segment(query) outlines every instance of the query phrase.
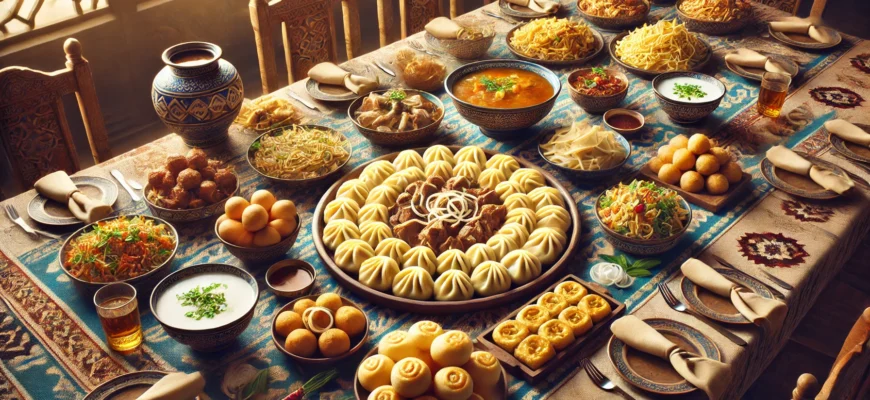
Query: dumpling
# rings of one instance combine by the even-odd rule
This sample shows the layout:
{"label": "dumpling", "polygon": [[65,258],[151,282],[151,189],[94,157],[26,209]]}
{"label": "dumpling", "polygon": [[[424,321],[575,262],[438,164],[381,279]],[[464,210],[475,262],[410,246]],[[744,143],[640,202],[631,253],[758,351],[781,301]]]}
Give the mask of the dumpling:
{"label": "dumpling", "polygon": [[360,239],[360,231],[356,224],[351,221],[343,219],[334,219],[325,225],[323,232],[323,241],[327,248],[333,251],[342,243],[350,239]]}
{"label": "dumpling", "polygon": [[461,270],[451,269],[440,275],[434,284],[434,289],[435,299],[441,301],[458,301],[472,299],[474,292],[474,288],[470,279],[467,273]]}
{"label": "dumpling", "polygon": [[539,188],[535,189],[528,193],[535,205],[535,210],[540,209],[547,205],[558,205],[564,208],[565,204],[561,194],[557,189],[548,186],[544,186]]}
{"label": "dumpling", "polygon": [[399,193],[403,192],[406,188],[412,181],[410,177],[406,174],[404,174],[399,171],[389,176],[382,184],[383,185],[391,187]]}
{"label": "dumpling", "polygon": [[368,243],[359,239],[350,239],[338,245],[335,251],[334,260],[339,267],[346,272],[355,274],[358,273],[363,262],[374,256],[374,251]]}
{"label": "dumpling", "polygon": [[353,222],[357,221],[358,214],[360,207],[353,199],[347,198],[338,198],[328,203],[324,212],[324,222],[327,223],[334,219],[345,219]]}
{"label": "dumpling", "polygon": [[395,276],[400,272],[397,262],[390,257],[382,256],[373,256],[362,263],[359,272],[359,282],[373,289],[380,291],[386,291],[391,289]]}
{"label": "dumpling", "polygon": [[541,262],[547,264],[552,263],[561,257],[568,239],[565,234],[552,228],[543,227],[534,230],[530,235],[528,240],[522,248],[527,250],[538,257]]}
{"label": "dumpling", "polygon": [[420,267],[427,271],[430,274],[435,274],[437,269],[437,258],[433,250],[426,246],[416,246],[405,252],[402,258],[402,268],[416,267]]}
{"label": "dumpling", "polygon": [[517,183],[509,181],[503,181],[496,185],[495,190],[499,197],[503,202],[511,195],[519,193],[525,193],[521,185]]}
{"label": "dumpling", "polygon": [[472,271],[485,261],[498,261],[492,248],[483,243],[476,243],[468,248],[465,253],[468,264]]}
{"label": "dumpling", "polygon": [[479,187],[488,189],[495,190],[498,184],[507,180],[507,178],[501,170],[488,168],[482,171],[478,177],[478,184],[481,186]]}
{"label": "dumpling", "polygon": [[540,171],[530,168],[519,168],[510,177],[510,181],[516,183],[523,188],[523,192],[527,193],[533,190],[546,185],[546,181],[543,175]]}
{"label": "dumpling", "polygon": [[509,252],[517,249],[520,245],[510,237],[506,235],[496,234],[491,237],[487,240],[486,245],[493,249],[496,259],[500,259],[504,257]]}
{"label": "dumpling", "polygon": [[445,180],[445,181],[449,179],[453,176],[453,167],[449,162],[441,160],[435,160],[428,163],[425,170],[425,175],[428,177],[435,176],[439,176]]}
{"label": "dumpling", "polygon": [[458,249],[450,249],[441,253],[437,258],[437,265],[436,272],[439,274],[443,274],[450,270],[459,270],[465,272],[467,275],[470,271],[470,267],[465,253]]}
{"label": "dumpling", "polygon": [[427,167],[434,161],[446,161],[452,166],[456,164],[454,156],[451,150],[447,147],[443,145],[435,145],[431,146],[424,151],[423,158]]}
{"label": "dumpling", "polygon": [[528,240],[529,232],[524,225],[516,222],[512,222],[504,225],[497,231],[497,234],[501,234],[512,238],[517,244],[519,248]]}
{"label": "dumpling", "polygon": [[392,229],[385,223],[381,222],[366,222],[360,226],[360,239],[368,243],[372,248],[377,247],[378,244],[385,239],[393,237]]}
{"label": "dumpling", "polygon": [[509,211],[506,216],[505,225],[512,223],[518,223],[524,226],[528,232],[534,231],[537,226],[537,217],[535,212],[533,209],[525,208],[518,208]]}
{"label": "dumpling", "polygon": [[425,168],[425,163],[422,156],[418,152],[414,150],[404,150],[399,153],[393,161],[393,165],[396,170],[403,170],[410,167],[417,167],[421,169]]}
{"label": "dumpling", "polygon": [[535,204],[532,200],[527,194],[521,193],[514,193],[509,196],[503,201],[503,205],[507,208],[508,211],[512,210],[516,208],[524,208],[535,209]]}
{"label": "dumpling", "polygon": [[472,162],[467,161],[463,161],[458,163],[453,169],[454,176],[463,176],[467,178],[470,182],[477,182],[482,170],[478,165]]}
{"label": "dumpling", "polygon": [[394,205],[399,193],[394,187],[381,184],[371,190],[366,200],[366,204],[382,204],[388,207],[392,207]]}
{"label": "dumpling", "polygon": [[409,168],[396,172],[398,173],[407,176],[410,184],[416,181],[425,180],[426,176],[424,170],[419,167],[409,167]]}
{"label": "dumpling", "polygon": [[368,196],[369,188],[368,184],[358,179],[352,179],[343,183],[339,188],[337,192],[336,198],[349,198],[355,201],[359,205],[361,206],[365,204],[366,197]]}
{"label": "dumpling", "polygon": [[404,240],[396,238],[386,238],[378,243],[375,247],[375,254],[379,256],[386,256],[396,260],[397,263],[403,260],[404,254],[410,250],[410,246]]}
{"label": "dumpling", "polygon": [[486,168],[488,169],[492,168],[501,170],[507,179],[512,175],[514,171],[515,171],[521,168],[517,160],[512,156],[504,154],[497,154],[492,157],[486,162]]}
{"label": "dumpling", "polygon": [[455,155],[455,159],[457,163],[466,162],[471,162],[479,166],[480,171],[481,170],[486,168],[487,157],[483,149],[477,146],[465,146],[458,151]]}
{"label": "dumpling", "polygon": [[382,204],[373,203],[371,204],[367,204],[361,207],[358,214],[358,223],[361,225],[370,222],[380,222],[387,223],[389,220],[389,211],[388,207]]}
{"label": "dumpling", "polygon": [[501,263],[506,267],[514,285],[519,286],[523,285],[535,279],[542,274],[542,264],[538,257],[527,250],[519,249],[510,252],[505,257],[501,259]]}
{"label": "dumpling", "polygon": [[407,267],[402,270],[394,277],[392,288],[393,294],[400,297],[418,300],[427,300],[432,297],[434,289],[434,281],[428,271],[420,267]]}
{"label": "dumpling", "polygon": [[365,167],[360,175],[360,179],[370,183],[374,186],[381,184],[386,178],[393,174],[396,170],[391,162],[384,160],[379,160],[372,163]]}
{"label": "dumpling", "polygon": [[505,292],[510,288],[512,280],[505,266],[498,262],[494,261],[486,261],[477,266],[471,276],[471,281],[476,293],[482,297],[486,297]]}
{"label": "dumpling", "polygon": [[537,228],[546,227],[555,229],[563,233],[566,233],[571,223],[570,213],[563,207],[556,205],[546,205],[536,211],[537,222],[536,226]]}

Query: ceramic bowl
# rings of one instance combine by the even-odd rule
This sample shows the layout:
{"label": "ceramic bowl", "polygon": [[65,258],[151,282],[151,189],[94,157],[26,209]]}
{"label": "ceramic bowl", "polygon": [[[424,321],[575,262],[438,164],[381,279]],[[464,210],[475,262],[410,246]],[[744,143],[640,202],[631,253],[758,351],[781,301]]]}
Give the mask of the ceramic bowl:
{"label": "ceramic bowl", "polygon": [[545,156],[541,147],[554,133],[550,133],[542,136],[538,144],[538,150],[540,157],[553,166],[582,180],[588,180],[599,179],[616,174],[629,159],[632,153],[632,148],[627,139],[618,133],[614,133],[615,140],[626,150],[626,156],[621,162],[616,165],[606,169],[596,170],[582,170],[570,168],[557,164],[553,162]]}
{"label": "ceramic bowl", "polygon": [[512,46],[511,42],[514,34],[518,29],[522,28],[527,24],[520,24],[511,29],[505,36],[505,42],[510,52],[518,59],[538,64],[546,65],[555,68],[565,67],[575,65],[583,64],[595,58],[603,51],[605,44],[604,38],[601,33],[589,26],[589,28],[594,40],[592,51],[583,57],[567,60],[547,60],[528,56]]}
{"label": "ceramic bowl", "polygon": [[465,21],[456,21],[459,26],[466,27],[472,26],[485,35],[480,38],[474,39],[443,39],[437,38],[425,31],[424,36],[427,43],[434,48],[461,60],[469,60],[478,59],[486,55],[495,38],[494,24],[483,20]]}
{"label": "ceramic bowl", "polygon": [[143,197],[152,214],[167,221],[176,222],[187,222],[200,220],[224,213],[225,204],[229,198],[235,196],[238,192],[239,184],[237,183],[236,188],[222,200],[202,207],[191,209],[171,209],[162,207],[155,204],[148,198],[147,194],[151,189],[150,182],[143,188]]}
{"label": "ceramic bowl", "polygon": [[278,243],[271,246],[263,247],[246,247],[238,246],[227,241],[220,237],[218,233],[217,224],[215,224],[214,232],[217,237],[231,254],[247,264],[259,264],[275,260],[285,255],[294,245],[300,229],[300,219],[297,214],[296,219],[297,225],[296,229]]}
{"label": "ceramic bowl", "polygon": [[291,353],[284,348],[285,338],[277,332],[275,325],[279,314],[284,311],[292,311],[295,303],[301,300],[306,299],[316,300],[319,294],[304,296],[290,302],[275,311],[271,323],[271,334],[273,344],[283,353],[292,359],[294,362],[311,365],[325,365],[334,364],[355,354],[364,347],[369,335],[369,328],[370,320],[364,310],[357,304],[343,297],[341,298],[343,305],[353,307],[362,312],[366,319],[366,330],[361,334],[350,338],[350,349],[345,353],[335,357],[323,357],[318,350],[313,357],[304,357]]}
{"label": "ceramic bowl", "polygon": [[[645,119],[643,115],[637,111],[621,108],[615,108],[604,113],[602,120],[607,127],[623,135],[633,135],[645,127]],[[640,126],[636,128],[628,129],[614,127],[608,122],[608,118],[615,115],[629,115],[640,121]]]}
{"label": "ceramic bowl", "polygon": [[260,170],[254,166],[253,158],[256,152],[255,145],[259,143],[262,138],[267,135],[273,135],[281,132],[288,127],[277,128],[264,133],[258,136],[251,144],[248,149],[246,158],[250,167],[260,175],[274,182],[279,183],[291,184],[294,186],[306,186],[328,179],[337,175],[353,156],[353,146],[346,136],[334,129],[328,127],[317,125],[297,125],[303,128],[314,128],[332,132],[345,138],[345,149],[348,153],[348,158],[340,165],[335,169],[325,174],[313,178],[295,179],[291,179],[272,176]]}
{"label": "ceramic bowl", "polygon": [[610,76],[616,77],[626,83],[626,87],[621,91],[615,94],[607,96],[594,96],[582,93],[576,89],[572,83],[579,75],[590,72],[592,68],[582,68],[572,72],[568,77],[568,85],[570,97],[587,113],[601,113],[616,107],[624,100],[628,93],[629,81],[626,75],[620,71],[610,68],[604,68],[605,72]]}
{"label": "ceramic bowl", "polygon": [[639,25],[645,22],[650,11],[650,6],[649,1],[644,0],[647,6],[645,12],[631,16],[604,17],[593,15],[585,12],[579,5],[579,0],[578,3],[577,10],[581,16],[592,24],[602,29],[614,31],[619,31]]}
{"label": "ceramic bowl", "polygon": [[676,10],[681,22],[683,22],[688,30],[694,32],[698,32],[710,35],[724,35],[736,32],[744,28],[752,19],[752,11],[751,7],[747,14],[741,18],[728,21],[714,21],[694,18],[682,12],[681,7],[683,0],[679,0],[676,4]]}
{"label": "ceramic bowl", "polygon": [[[259,288],[255,278],[245,270],[231,265],[223,264],[200,264],[183,268],[171,274],[159,282],[152,292],[149,303],[151,312],[169,336],[180,343],[188,346],[195,350],[205,352],[212,352],[220,350],[232,344],[236,339],[247,328],[253,317],[259,297]],[[255,300],[247,311],[236,319],[225,324],[211,329],[195,330],[180,328],[169,325],[162,321],[156,311],[157,301],[164,292],[175,283],[182,280],[203,273],[228,273],[239,277],[248,282],[253,289],[256,296]]]}
{"label": "ceramic bowl", "polygon": [[661,254],[675,247],[681,238],[687,231],[692,221],[692,210],[687,202],[681,198],[684,208],[689,211],[687,218],[682,230],[667,238],[652,240],[645,240],[627,237],[607,227],[601,220],[599,213],[599,206],[601,198],[607,193],[603,192],[596,200],[594,210],[596,219],[605,234],[605,239],[617,249],[632,254],[645,256]]}
{"label": "ceramic bowl", "polygon": [[[652,80],[652,87],[661,109],[675,122],[680,123],[692,123],[704,118],[713,112],[719,105],[726,92],[725,85],[719,80],[712,76],[696,72],[678,71],[660,74]],[[694,103],[678,100],[666,97],[659,91],[659,87],[664,80],[675,77],[690,77],[702,80],[713,84],[721,89],[721,95],[714,99],[706,102]]]}
{"label": "ceramic bowl", "polygon": [[[302,260],[294,259],[289,259],[274,263],[266,272],[264,281],[271,292],[280,297],[295,298],[306,295],[311,292],[315,284],[317,275],[316,270],[311,264]],[[272,277],[276,272],[285,269],[293,269],[299,271],[303,271],[311,276],[311,282],[301,289],[293,290],[286,290],[273,286]]]}
{"label": "ceramic bowl", "polygon": [[[409,95],[418,94],[422,96],[433,103],[442,110],[440,117],[432,123],[424,127],[413,130],[401,132],[384,132],[364,127],[360,124],[354,116],[356,110],[360,108],[365,97],[361,97],[353,101],[350,105],[347,112],[348,116],[362,136],[366,137],[373,144],[384,146],[404,146],[429,141],[433,139],[444,117],[444,106],[440,99],[436,96],[427,92],[405,88],[405,92]],[[379,90],[371,93],[384,94],[390,90]]]}
{"label": "ceramic bowl", "polygon": [[[561,89],[561,82],[558,75],[544,67],[530,62],[518,60],[496,59],[475,62],[463,65],[452,72],[445,80],[445,90],[451,98],[458,113],[468,121],[480,127],[485,135],[498,139],[514,138],[522,134],[521,130],[533,126],[547,116],[552,109]],[[469,74],[491,68],[512,68],[526,70],[540,75],[552,85],[554,93],[550,98],[539,104],[521,108],[505,109],[494,108],[474,105],[458,98],[454,94],[452,89],[454,84]]]}
{"label": "ceramic bowl", "polygon": [[[608,50],[611,57],[615,62],[628,71],[642,78],[650,79],[664,73],[668,71],[661,71],[638,68],[628,64],[621,60],[616,54],[616,44],[630,33],[628,32],[622,32],[613,37],[608,44]],[[704,57],[690,62],[689,67],[690,70],[695,71],[702,69],[712,58],[713,51],[709,44],[701,39],[700,38],[700,43],[706,50]]]}

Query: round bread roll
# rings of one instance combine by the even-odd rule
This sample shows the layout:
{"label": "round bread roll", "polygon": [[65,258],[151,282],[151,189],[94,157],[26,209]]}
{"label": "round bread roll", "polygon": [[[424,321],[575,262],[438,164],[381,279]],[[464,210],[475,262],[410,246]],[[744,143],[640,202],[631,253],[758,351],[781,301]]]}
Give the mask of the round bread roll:
{"label": "round bread roll", "polygon": [[682,134],[679,134],[671,139],[669,142],[670,145],[676,149],[685,148],[688,146],[688,141],[689,141],[688,137]]}
{"label": "round bread roll", "polygon": [[706,135],[700,133],[696,133],[690,137],[687,144],[687,148],[695,154],[697,155],[701,155],[707,152],[711,147],[711,143],[709,139]]}
{"label": "round bread roll", "polygon": [[434,339],[444,333],[441,325],[433,321],[423,320],[415,323],[411,326],[408,332],[408,338],[418,349],[429,352]]}
{"label": "round bread roll", "polygon": [[527,305],[516,315],[516,320],[526,325],[531,333],[536,333],[542,324],[550,319],[550,314],[549,310],[539,305]]}
{"label": "round bread roll", "polygon": [[472,394],[474,388],[474,384],[470,375],[464,369],[457,367],[447,367],[438,371],[435,376],[434,383],[434,390],[437,397],[442,400],[467,400]]}
{"label": "round bread roll", "polygon": [[718,159],[714,155],[708,154],[702,154],[697,157],[695,165],[695,170],[704,176],[708,176],[713,174],[719,171],[720,165]]}
{"label": "round bread roll", "polygon": [[493,386],[499,381],[501,374],[501,367],[499,361],[492,353],[484,351],[476,351],[471,354],[470,360],[461,367],[471,376],[475,386],[475,391],[480,391],[485,387],[489,387]]}
{"label": "round bread roll", "polygon": [[658,178],[662,181],[668,184],[676,184],[680,180],[681,174],[679,168],[669,163],[665,163],[667,164],[662,165],[657,174]]}
{"label": "round bread roll", "polygon": [[550,313],[550,318],[556,318],[560,312],[569,306],[568,302],[566,298],[560,294],[551,292],[541,295],[538,299],[537,304],[547,309]]}
{"label": "round bread roll", "polygon": [[585,310],[575,306],[567,308],[560,313],[558,319],[566,323],[571,327],[575,337],[583,335],[591,329],[593,325],[592,321],[589,315]]}
{"label": "round bread roll", "polygon": [[381,386],[390,385],[391,379],[391,372],[395,363],[389,357],[379,354],[375,354],[364,360],[359,366],[357,372],[357,378],[363,388],[370,392]]}
{"label": "round bread roll", "polygon": [[672,163],[673,157],[676,150],[673,146],[669,145],[663,145],[658,149],[657,154],[658,158],[665,163]]}
{"label": "round bread roll", "polygon": [[432,375],[430,370],[426,363],[417,358],[409,357],[396,362],[390,374],[390,382],[395,391],[404,397],[413,397],[421,395],[429,389],[432,381]]}
{"label": "round bread roll", "polygon": [[718,173],[709,176],[706,181],[706,185],[707,189],[710,194],[717,195],[723,194],[727,192],[729,188],[729,182],[725,175]]}
{"label": "round bread roll", "polygon": [[377,387],[377,388],[369,394],[367,400],[404,400],[404,398],[400,395],[396,391],[393,387],[388,385]]}
{"label": "round bread roll", "polygon": [[407,331],[396,330],[388,333],[382,337],[378,344],[378,353],[386,356],[396,362],[408,357],[415,357],[418,355],[419,351],[415,345],[409,340]]}
{"label": "round bread roll", "polygon": [[554,290],[554,292],[563,296],[567,301],[569,305],[576,305],[587,293],[587,289],[581,284],[577,282],[568,280],[558,284]]}
{"label": "round bread roll", "polygon": [[517,347],[514,352],[514,356],[529,367],[535,370],[539,368],[555,356],[555,350],[552,344],[545,338],[539,335],[533,334],[524,339]]}
{"label": "round bread roll", "polygon": [[468,360],[473,350],[473,345],[470,337],[464,332],[456,330],[450,330],[434,339],[430,348],[430,353],[434,361],[443,367],[458,366],[465,364]]}
{"label": "round bread roll", "polygon": [[657,156],[652,158],[649,160],[648,165],[650,169],[653,173],[658,174],[658,173],[661,168],[665,163],[659,158]]}
{"label": "round bread roll", "polygon": [[680,187],[684,190],[690,193],[696,193],[701,192],[704,188],[704,184],[705,180],[701,174],[695,171],[687,171],[683,173],[680,179]]}
{"label": "round bread roll", "polygon": [[548,340],[556,350],[561,350],[567,347],[573,343],[575,338],[572,328],[565,322],[557,319],[553,319],[543,324],[539,329],[538,334]]}
{"label": "round bread roll", "polygon": [[512,354],[518,344],[530,334],[528,326],[521,322],[514,320],[506,320],[499,324],[493,331],[493,338],[497,345]]}
{"label": "round bread roll", "polygon": [[743,176],[743,172],[740,166],[735,162],[729,162],[721,167],[719,172],[725,176],[730,184],[736,184],[741,180]]}

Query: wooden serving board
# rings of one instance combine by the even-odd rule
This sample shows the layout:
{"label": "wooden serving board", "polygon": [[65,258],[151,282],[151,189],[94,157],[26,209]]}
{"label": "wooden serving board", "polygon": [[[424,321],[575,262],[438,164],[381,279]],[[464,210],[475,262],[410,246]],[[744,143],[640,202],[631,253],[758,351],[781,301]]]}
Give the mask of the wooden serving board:
{"label": "wooden serving board", "polygon": [[648,164],[643,166],[640,172],[644,177],[653,181],[660,185],[671,189],[677,192],[690,203],[712,212],[716,213],[745,190],[751,186],[751,174],[744,172],[741,180],[736,185],[730,185],[729,189],[725,194],[719,195],[713,195],[705,192],[697,193],[691,193],[684,190],[678,186],[665,183],[658,178],[657,174],[653,172]]}
{"label": "wooden serving board", "polygon": [[[565,364],[574,363],[590,355],[604,343],[602,339],[602,332],[609,332],[609,326],[616,318],[625,312],[626,306],[611,296],[601,286],[584,281],[572,274],[566,276],[546,289],[535,297],[489,328],[477,337],[478,342],[483,344],[513,375],[522,377],[526,380],[534,384]],[[609,316],[593,325],[591,329],[581,337],[575,339],[573,343],[561,351],[557,351],[555,357],[537,369],[531,369],[519,360],[496,344],[492,337],[492,333],[499,324],[505,321],[514,319],[523,307],[534,304],[541,295],[553,291],[558,284],[569,280],[579,283],[587,288],[589,294],[595,294],[600,296],[611,305],[611,312]],[[604,334],[603,339],[610,335]]]}

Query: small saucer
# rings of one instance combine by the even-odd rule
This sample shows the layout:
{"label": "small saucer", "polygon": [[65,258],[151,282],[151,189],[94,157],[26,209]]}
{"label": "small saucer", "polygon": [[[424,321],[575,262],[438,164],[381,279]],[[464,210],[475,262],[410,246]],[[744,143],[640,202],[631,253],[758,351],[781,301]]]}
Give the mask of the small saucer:
{"label": "small saucer", "polygon": [[[266,271],[265,280],[267,286],[271,292],[280,297],[292,298],[296,298],[307,295],[313,288],[316,281],[317,274],[315,268],[310,264],[302,260],[294,259],[287,259],[274,264]],[[286,268],[288,274],[295,274],[299,272],[306,273],[310,276],[310,281],[307,285],[300,289],[290,290],[281,289],[273,285],[273,276],[280,271],[283,272]]]}
{"label": "small saucer", "polygon": [[[607,111],[603,114],[602,119],[605,125],[609,128],[623,135],[633,135],[645,127],[645,117],[640,113],[633,110],[621,108],[616,108]],[[640,127],[629,129],[618,128],[611,125],[608,121],[608,118],[616,115],[628,115],[640,121]]]}

